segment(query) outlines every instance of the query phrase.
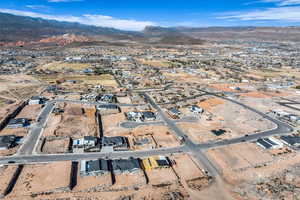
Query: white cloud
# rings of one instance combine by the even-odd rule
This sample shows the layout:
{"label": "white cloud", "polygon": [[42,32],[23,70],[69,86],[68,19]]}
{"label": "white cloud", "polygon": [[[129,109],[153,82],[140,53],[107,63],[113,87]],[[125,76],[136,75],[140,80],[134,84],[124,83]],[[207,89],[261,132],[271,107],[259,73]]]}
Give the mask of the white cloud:
{"label": "white cloud", "polygon": [[217,18],[222,19],[226,19],[233,20],[231,19],[247,21],[253,20],[251,21],[258,20],[268,20],[285,21],[296,22],[300,22],[300,6],[289,6],[291,7],[286,7],[268,8],[263,10],[259,10],[244,12],[236,12],[224,14],[223,16]]}
{"label": "white cloud", "polygon": [[287,6],[296,5],[300,5],[300,0],[263,0],[260,2],[275,3],[276,3],[277,6]]}
{"label": "white cloud", "polygon": [[34,9],[42,9],[49,8],[47,6],[43,5],[26,5],[27,8]]}
{"label": "white cloud", "polygon": [[86,14],[79,16],[75,16],[51,15],[43,14],[35,12],[24,11],[9,9],[1,9],[0,7],[0,12],[14,14],[14,15],[27,16],[37,18],[41,18],[45,19],[61,21],[70,22],[77,22],[83,24],[90,25],[107,27],[111,27],[119,29],[137,31],[143,30],[145,26],[151,26],[155,25],[155,23],[150,21],[140,21],[129,19],[120,19],[109,16],[101,15],[94,15]]}

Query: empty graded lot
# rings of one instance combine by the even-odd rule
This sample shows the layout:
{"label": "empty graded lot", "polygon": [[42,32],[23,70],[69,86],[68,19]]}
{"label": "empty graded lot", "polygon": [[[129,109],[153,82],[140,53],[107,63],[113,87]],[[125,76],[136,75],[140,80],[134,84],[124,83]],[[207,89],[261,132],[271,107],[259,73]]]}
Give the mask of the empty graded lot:
{"label": "empty graded lot", "polygon": [[[58,103],[56,107],[63,109],[65,113],[57,114],[51,113],[41,139],[40,145],[42,153],[66,153],[69,151],[69,147],[71,138],[76,139],[81,138],[85,136],[99,136],[98,130],[98,126],[96,120],[95,114],[96,110],[93,106],[84,106],[75,104]],[[44,141],[43,146],[41,142]]]}
{"label": "empty graded lot", "polygon": [[0,198],[5,195],[6,190],[13,177],[15,172],[16,172],[17,168],[17,166],[4,166],[0,167]]}
{"label": "empty graded lot", "polygon": [[178,180],[176,176],[176,175],[172,169],[173,168],[157,168],[159,169],[155,169],[146,171],[146,173],[149,179],[149,184],[154,185],[152,186],[166,185],[170,185],[174,183]]}
{"label": "empty graded lot", "polygon": [[237,144],[226,147],[223,147],[209,150],[207,153],[209,157],[210,157],[218,164],[219,168],[226,171],[228,170],[232,170],[237,171],[252,167],[271,162],[273,159],[272,155],[254,143],[243,143],[241,144]]}
{"label": "empty graded lot", "polygon": [[36,121],[37,117],[38,116],[42,109],[42,105],[26,105],[16,117],[17,118],[26,118],[32,122],[30,123],[34,123]]}
{"label": "empty graded lot", "polygon": [[[78,172],[77,179],[77,184],[73,190],[73,192],[81,192],[98,191],[107,190],[111,185],[112,187],[112,180],[111,173],[107,173],[102,175],[96,176],[80,176],[80,175]],[[79,172],[79,170],[77,171]]]}
{"label": "empty graded lot", "polygon": [[127,188],[134,189],[134,187],[140,187],[146,185],[146,179],[143,172],[141,170],[139,171],[134,173],[124,174],[116,174],[115,177],[116,182],[115,183],[112,187],[114,189],[125,189]]}
{"label": "empty graded lot", "polygon": [[[221,100],[215,98],[211,98],[199,104],[205,111],[201,118],[198,122],[194,123],[190,123],[184,122],[179,124],[186,132],[195,142],[205,142],[218,140],[223,139],[229,139],[238,137],[250,134],[272,129],[276,127],[276,125],[268,120],[253,112],[243,108],[236,104],[227,101]],[[224,134],[216,134],[213,132],[220,132]]]}
{"label": "empty graded lot", "polygon": [[75,138],[79,138],[85,136],[97,136],[97,125],[95,115],[95,107],[84,106],[76,104],[61,104],[57,107],[64,109],[64,114],[56,114],[58,115],[52,113],[49,118],[46,128],[43,135],[44,137],[51,136],[55,136],[60,137],[67,136]]}
{"label": "empty graded lot", "polygon": [[70,189],[71,162],[58,162],[54,163],[34,165],[28,165],[24,166],[23,170],[18,178],[13,190],[8,196],[11,199],[20,199],[21,196],[25,199],[33,195],[46,193],[49,192],[58,192],[69,191]]}

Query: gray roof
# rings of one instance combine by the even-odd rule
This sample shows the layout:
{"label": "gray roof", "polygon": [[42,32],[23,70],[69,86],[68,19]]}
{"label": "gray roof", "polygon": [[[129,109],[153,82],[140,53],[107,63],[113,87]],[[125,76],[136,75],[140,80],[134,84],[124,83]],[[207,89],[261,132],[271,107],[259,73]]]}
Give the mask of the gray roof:
{"label": "gray roof", "polygon": [[298,136],[283,136],[279,137],[282,138],[280,139],[291,145],[295,145],[300,144],[300,137]]}
{"label": "gray roof", "polygon": [[103,137],[102,139],[102,143],[104,146],[108,146],[123,147],[123,146],[126,147],[128,146],[127,138],[125,137],[119,136],[115,136],[117,137]]}
{"label": "gray roof", "polygon": [[140,167],[139,160],[137,159],[130,159],[126,160],[120,159],[118,160],[112,160],[112,162],[113,170],[118,171],[124,172],[129,171],[134,171],[138,169],[140,169]]}
{"label": "gray roof", "polygon": [[16,138],[16,136],[14,135],[6,135],[4,136],[0,136],[0,147],[3,147],[8,148],[15,142]]}
{"label": "gray roof", "polygon": [[86,171],[88,172],[103,171],[108,171],[108,162],[105,160],[94,160],[92,161],[87,161],[86,164]]}
{"label": "gray roof", "polygon": [[28,119],[24,118],[18,118],[14,119],[11,119],[8,124],[8,125],[12,125],[19,124],[26,125],[28,123]]}

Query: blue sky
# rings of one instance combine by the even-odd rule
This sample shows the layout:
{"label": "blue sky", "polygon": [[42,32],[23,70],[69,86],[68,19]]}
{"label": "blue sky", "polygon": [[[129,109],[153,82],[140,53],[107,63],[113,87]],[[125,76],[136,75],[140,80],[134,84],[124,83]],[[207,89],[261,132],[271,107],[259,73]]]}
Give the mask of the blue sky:
{"label": "blue sky", "polygon": [[127,30],[141,30],[146,26],[150,25],[167,26],[192,26],[194,27],[211,26],[281,26],[300,25],[300,0],[0,0],[0,12],[4,12],[19,15],[37,17],[62,21],[78,22],[91,25],[111,27]]}

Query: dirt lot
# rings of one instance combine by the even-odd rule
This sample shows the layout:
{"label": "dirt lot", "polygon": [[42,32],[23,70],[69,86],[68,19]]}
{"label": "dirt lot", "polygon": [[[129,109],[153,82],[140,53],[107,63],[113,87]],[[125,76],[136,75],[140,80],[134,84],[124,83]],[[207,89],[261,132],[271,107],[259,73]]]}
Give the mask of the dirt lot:
{"label": "dirt lot", "polygon": [[224,170],[225,173],[227,170],[231,170],[238,171],[257,166],[266,163],[273,161],[273,159],[272,155],[254,143],[243,143],[241,144],[231,145],[231,146],[214,149],[208,151],[208,156],[212,158],[218,165],[220,169]]}
{"label": "dirt lot", "polygon": [[29,129],[27,128],[18,128],[12,129],[7,128],[3,129],[0,133],[0,135],[14,135],[18,136],[23,137],[27,135]]}
{"label": "dirt lot", "polygon": [[125,198],[138,199],[152,199],[157,200],[155,199],[165,200],[175,198],[179,200],[188,199],[189,196],[184,188],[178,184],[174,185],[162,187],[155,187],[155,188],[147,186],[148,187],[139,187],[138,190],[131,189],[131,190],[110,191],[106,191],[96,192],[97,191],[86,192],[74,193],[76,192],[68,193],[53,194],[45,195],[39,195],[36,199],[47,199],[51,200],[64,199],[69,199],[92,200],[120,200]]}
{"label": "dirt lot", "polygon": [[59,115],[51,114],[46,128],[43,135],[44,137],[51,136],[58,136],[56,137],[64,136],[68,136],[74,138],[79,138],[85,136],[97,136],[97,125],[95,119],[95,107],[82,106],[77,104],[65,104],[63,107],[65,111],[63,114]]}
{"label": "dirt lot", "polygon": [[163,168],[159,169],[156,169],[150,170],[146,172],[149,179],[149,184],[156,186],[163,185],[170,185],[174,183],[178,180],[172,168]]}
{"label": "dirt lot", "polygon": [[197,165],[192,159],[189,155],[185,154],[180,154],[172,156],[171,155],[170,159],[175,161],[175,163],[173,166],[174,169],[180,178],[184,180],[189,180],[201,177],[205,176],[204,175],[200,168]]}
{"label": "dirt lot", "polygon": [[32,124],[35,120],[36,121],[37,118],[42,109],[42,105],[26,105],[22,110],[16,117],[17,118],[26,118],[30,120]]}
{"label": "dirt lot", "polygon": [[61,153],[67,153],[69,152],[70,138],[68,137],[64,137],[66,138],[53,138],[55,139],[46,138],[45,143],[41,151],[44,153],[52,154]]}
{"label": "dirt lot", "polygon": [[17,166],[2,166],[4,167],[0,167],[0,196],[3,195],[3,194],[5,191],[15,172],[17,168]]}
{"label": "dirt lot", "polygon": [[18,150],[19,146],[16,146],[16,147],[8,149],[9,150],[0,150],[0,156],[10,156],[16,154]]}
{"label": "dirt lot", "polygon": [[[248,134],[255,133],[270,129],[275,128],[275,124],[263,118],[257,114],[253,112],[246,110],[235,104],[230,102],[223,102],[222,104],[214,99],[210,99],[213,101],[213,104],[208,102],[206,106],[203,106],[205,111],[201,118],[198,122],[194,123],[179,123],[180,127],[182,127],[194,141],[199,142],[203,142],[214,141],[222,139],[229,139],[234,138]],[[219,136],[215,135],[212,131],[224,130],[226,132]]]}
{"label": "dirt lot", "polygon": [[94,189],[103,189],[111,186],[112,184],[111,174],[109,173],[104,175],[93,177],[95,176],[87,176],[81,177],[78,173],[77,180],[77,184],[73,191],[76,192],[92,191]]}
{"label": "dirt lot", "polygon": [[56,163],[45,164],[35,165],[29,165],[25,166],[20,175],[12,192],[7,196],[13,199],[14,198],[24,196],[28,196],[45,192],[50,191],[64,191],[64,190],[68,191],[68,189],[70,182],[71,166],[71,162],[58,162]]}
{"label": "dirt lot", "polygon": [[142,171],[132,174],[116,174],[116,182],[112,187],[113,189],[117,189],[124,188],[128,187],[133,189],[133,187],[142,186],[146,184],[146,179]]}

